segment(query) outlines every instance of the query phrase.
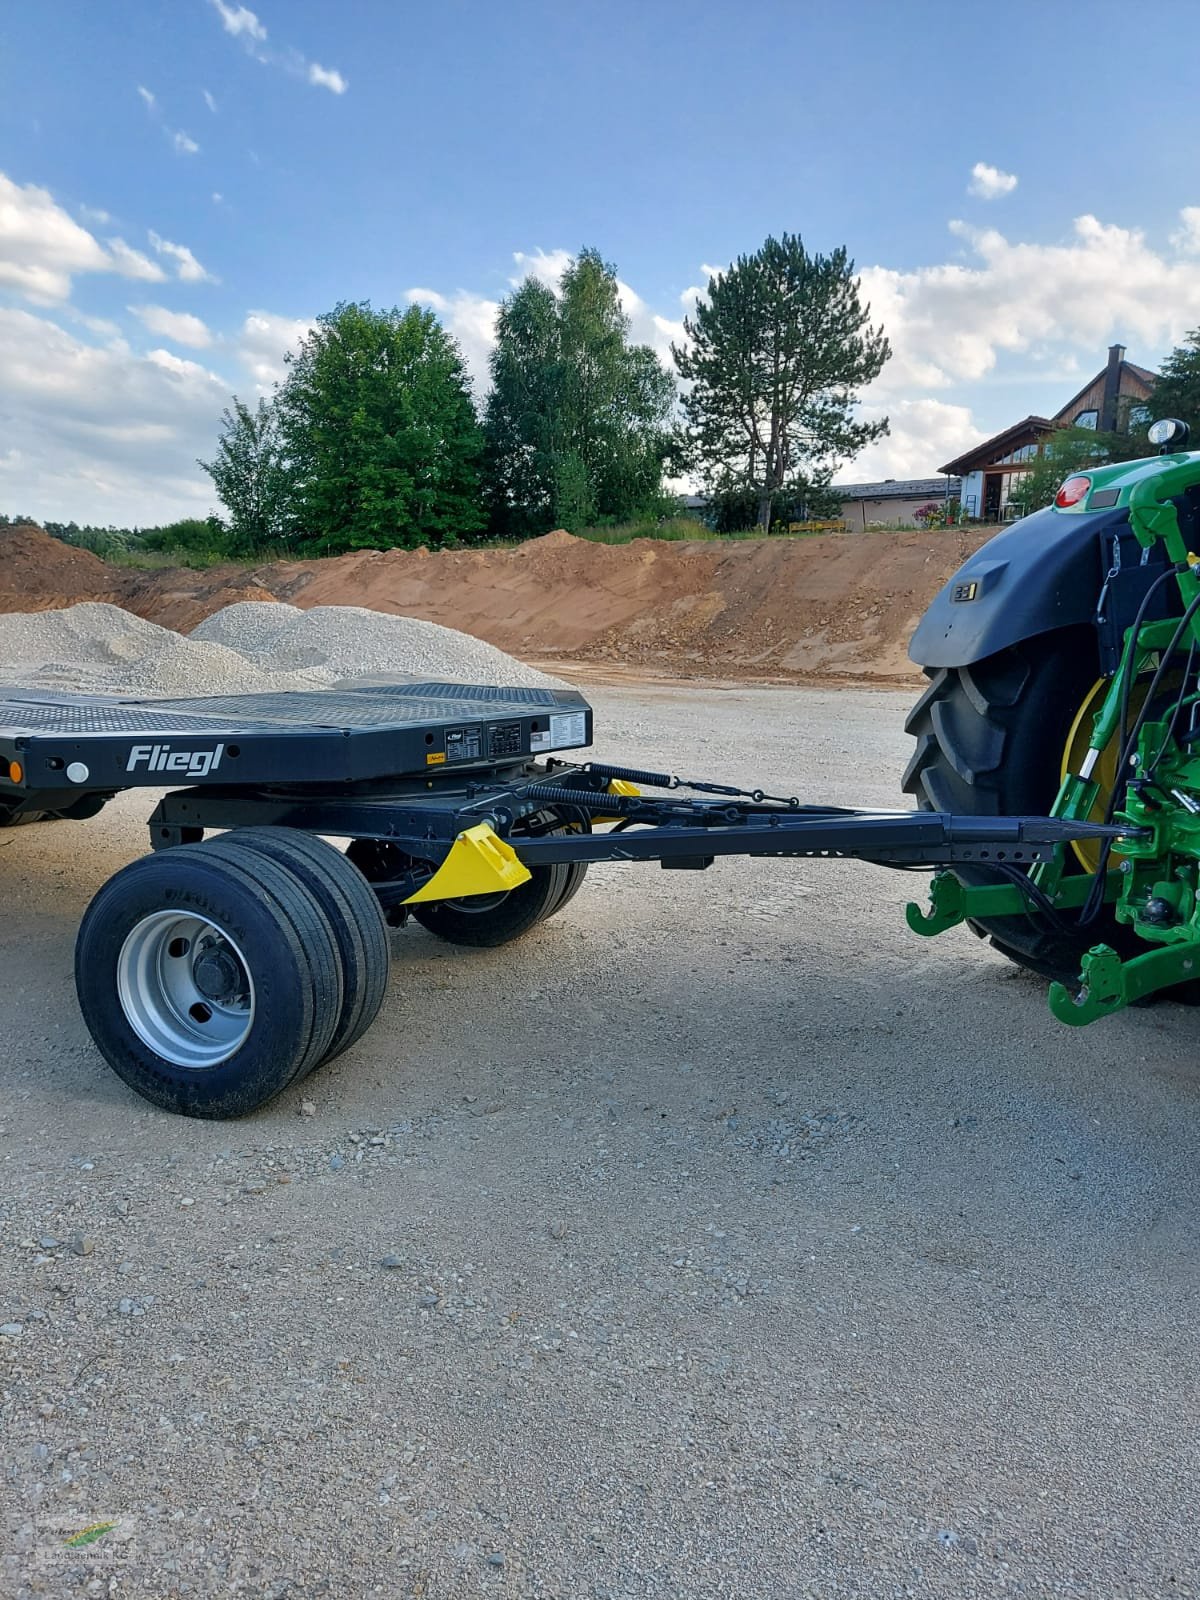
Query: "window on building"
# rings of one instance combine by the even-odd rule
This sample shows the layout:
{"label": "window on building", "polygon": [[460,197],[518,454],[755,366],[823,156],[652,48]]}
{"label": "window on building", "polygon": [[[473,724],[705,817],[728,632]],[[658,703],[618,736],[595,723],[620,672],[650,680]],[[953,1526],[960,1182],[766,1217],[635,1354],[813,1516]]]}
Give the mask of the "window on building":
{"label": "window on building", "polygon": [[1097,429],[1098,423],[1098,413],[1096,409],[1082,411],[1077,414],[1074,420],[1074,426],[1081,428]]}
{"label": "window on building", "polygon": [[993,465],[1000,466],[1025,463],[1033,459],[1038,451],[1038,444],[1030,443],[1013,450],[996,461]]}
{"label": "window on building", "polygon": [[1138,404],[1130,407],[1128,415],[1129,425],[1134,426],[1141,426],[1147,424],[1151,419],[1151,411],[1149,407],[1143,404]]}

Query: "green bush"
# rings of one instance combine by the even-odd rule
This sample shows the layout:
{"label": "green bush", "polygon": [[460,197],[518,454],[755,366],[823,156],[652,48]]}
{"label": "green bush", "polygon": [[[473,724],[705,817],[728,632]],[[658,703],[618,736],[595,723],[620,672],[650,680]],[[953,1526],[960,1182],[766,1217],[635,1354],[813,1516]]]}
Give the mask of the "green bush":
{"label": "green bush", "polygon": [[207,518],[187,518],[154,528],[143,530],[137,541],[141,549],[155,553],[168,552],[203,558],[221,559],[230,553],[230,538],[227,530],[218,518],[211,516]]}

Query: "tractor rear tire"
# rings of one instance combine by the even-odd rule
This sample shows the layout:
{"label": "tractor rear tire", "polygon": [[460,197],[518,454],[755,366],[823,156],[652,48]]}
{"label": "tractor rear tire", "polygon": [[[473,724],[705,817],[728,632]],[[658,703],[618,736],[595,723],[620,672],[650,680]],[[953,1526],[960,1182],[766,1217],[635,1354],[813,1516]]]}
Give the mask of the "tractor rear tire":
{"label": "tractor rear tire", "polygon": [[[1063,756],[1075,719],[1099,676],[1094,640],[1089,632],[1073,628],[1032,639],[969,666],[932,670],[930,684],[906,720],[906,730],[916,739],[916,748],[903,777],[903,788],[925,809],[978,816],[1047,814],[1060,788]],[[975,931],[1011,960],[1047,978],[1070,982],[1078,978],[1082,954],[1101,941],[1123,951],[1130,938],[1106,906],[1087,928],[1063,933],[1038,914],[996,918],[970,923]],[[961,868],[959,873],[966,882],[997,882],[985,869]],[[1067,871],[1083,870],[1070,856]]]}

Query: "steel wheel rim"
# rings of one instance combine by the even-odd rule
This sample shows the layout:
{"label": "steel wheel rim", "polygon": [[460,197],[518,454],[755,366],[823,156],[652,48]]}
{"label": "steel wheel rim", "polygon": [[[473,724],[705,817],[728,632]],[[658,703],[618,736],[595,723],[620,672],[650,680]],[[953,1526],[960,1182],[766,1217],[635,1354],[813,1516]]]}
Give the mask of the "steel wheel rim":
{"label": "steel wheel rim", "polygon": [[250,970],[240,949],[225,931],[209,919],[165,909],[142,918],[126,937],[117,960],[117,993],[125,1018],[144,1045],[176,1067],[210,1071],[234,1055],[248,1037],[255,1017],[255,992]]}
{"label": "steel wheel rim", "polygon": [[492,893],[445,901],[440,903],[459,912],[471,914],[482,914],[499,908],[508,898],[513,891],[498,891]]}

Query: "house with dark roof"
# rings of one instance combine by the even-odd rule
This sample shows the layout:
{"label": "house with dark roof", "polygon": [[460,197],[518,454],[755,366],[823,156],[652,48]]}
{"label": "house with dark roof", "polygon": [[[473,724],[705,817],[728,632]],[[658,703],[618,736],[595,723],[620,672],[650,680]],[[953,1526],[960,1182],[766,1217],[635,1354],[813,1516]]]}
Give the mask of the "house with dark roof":
{"label": "house with dark roof", "polygon": [[831,491],[841,499],[841,516],[849,531],[863,531],[873,524],[913,523],[918,508],[932,503],[959,499],[960,483],[956,476],[902,480],[892,479],[860,484],[834,484]]}
{"label": "house with dark roof", "polygon": [[1125,359],[1124,346],[1112,345],[1106,366],[1051,418],[1030,415],[946,464],[940,471],[961,478],[961,502],[966,516],[987,521],[1001,521],[1021,513],[1020,482],[1047,437],[1063,427],[1076,426],[1110,432],[1125,429],[1133,422],[1144,420],[1157,375]]}

